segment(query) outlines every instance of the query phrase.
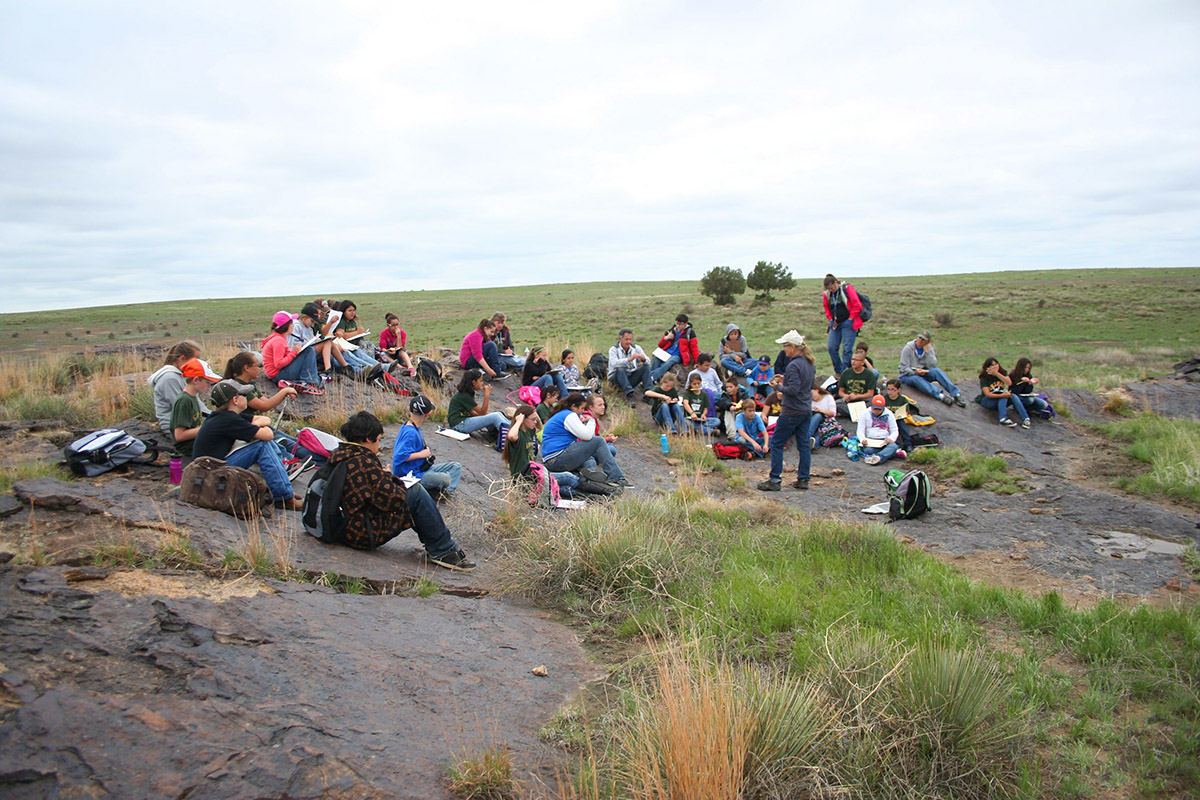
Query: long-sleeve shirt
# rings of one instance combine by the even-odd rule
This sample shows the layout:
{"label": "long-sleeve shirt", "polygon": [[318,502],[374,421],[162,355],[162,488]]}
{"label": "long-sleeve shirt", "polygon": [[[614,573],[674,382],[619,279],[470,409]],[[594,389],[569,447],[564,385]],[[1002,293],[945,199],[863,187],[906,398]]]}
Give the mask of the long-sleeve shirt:
{"label": "long-sleeve shirt", "polygon": [[784,384],[781,390],[782,398],[782,405],[780,413],[783,416],[811,416],[811,393],[815,371],[815,365],[802,355],[798,355],[788,361],[784,375]]}
{"label": "long-sleeve shirt", "polygon": [[880,414],[876,415],[873,410],[866,411],[859,418],[857,425],[857,436],[860,442],[868,438],[877,439],[888,439],[895,441],[898,437],[898,429],[894,415],[885,408]]}
{"label": "long-sleeve shirt", "polygon": [[899,376],[916,375],[916,369],[924,369],[928,370],[936,368],[938,364],[937,358],[931,343],[927,343],[924,349],[919,354],[916,345],[915,339],[908,342],[902,349],[899,365]]}
{"label": "long-sleeve shirt", "polygon": [[484,336],[478,329],[474,329],[463,338],[459,356],[460,364],[465,365],[469,358],[474,358],[477,363],[484,364],[483,348]]}
{"label": "long-sleeve shirt", "polygon": [[543,433],[543,450],[546,458],[550,458],[578,440],[588,441],[594,437],[595,433],[591,426],[584,422],[578,414],[569,410],[564,410],[558,412],[545,422]]}
{"label": "long-sleeve shirt", "polygon": [[274,380],[276,375],[298,355],[288,347],[285,337],[277,333],[273,333],[262,341],[262,357],[264,370],[268,378]]}
{"label": "long-sleeve shirt", "polygon": [[646,362],[641,360],[630,360],[634,354],[644,356],[646,355],[640,346],[634,344],[627,350],[621,347],[619,343],[609,348],[608,357],[608,368],[607,377],[612,378],[618,370],[633,371]]}

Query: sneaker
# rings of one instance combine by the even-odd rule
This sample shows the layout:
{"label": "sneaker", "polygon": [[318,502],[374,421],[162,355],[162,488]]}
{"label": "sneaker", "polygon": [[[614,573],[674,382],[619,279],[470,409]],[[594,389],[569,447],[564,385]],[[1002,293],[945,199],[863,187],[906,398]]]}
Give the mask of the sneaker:
{"label": "sneaker", "polygon": [[810,450],[816,450],[817,445],[815,437],[810,437]]}
{"label": "sneaker", "polygon": [[625,477],[624,476],[614,481],[612,480],[607,481],[610,486],[619,486],[625,488],[633,488],[634,484]]}
{"label": "sneaker", "polygon": [[953,398],[953,403],[961,408],[965,408],[966,404],[961,395]]}
{"label": "sneaker", "polygon": [[334,377],[327,372],[321,372],[320,375],[321,381],[324,383],[331,383],[334,381]]}
{"label": "sneaker", "polygon": [[863,460],[865,464],[875,466],[873,465],[878,465],[881,461],[881,457],[877,455],[868,455]]}
{"label": "sneaker", "polygon": [[298,384],[297,388],[299,392],[315,396],[320,396],[325,394],[325,389],[308,383]]}
{"label": "sneaker", "polygon": [[1020,424],[1023,429],[1029,429],[1031,426],[1031,420],[1028,418],[1024,418]]}
{"label": "sneaker", "polygon": [[757,483],[757,489],[761,491],[767,491],[776,492],[781,491],[781,482],[778,482],[767,480]]}
{"label": "sneaker", "polygon": [[794,488],[798,490],[805,491],[809,489],[809,479],[798,479],[791,484],[792,488]]}
{"label": "sneaker", "polygon": [[278,380],[277,383],[278,388],[283,389],[296,387],[296,384],[290,381],[286,380]]}
{"label": "sneaker", "polygon": [[948,406],[953,405],[955,401],[950,395],[946,394],[941,394],[938,399],[942,402]]}
{"label": "sneaker", "polygon": [[476,564],[468,559],[465,553],[462,549],[456,549],[440,555],[426,554],[426,559],[431,562],[448,569],[467,572],[472,571],[476,568]]}
{"label": "sneaker", "polygon": [[1000,424],[1006,427],[1014,428],[1017,427],[1017,423],[1010,419],[1006,417],[1000,420]]}
{"label": "sneaker", "polygon": [[900,449],[896,452],[895,457],[899,459],[907,459],[907,453],[905,449]]}

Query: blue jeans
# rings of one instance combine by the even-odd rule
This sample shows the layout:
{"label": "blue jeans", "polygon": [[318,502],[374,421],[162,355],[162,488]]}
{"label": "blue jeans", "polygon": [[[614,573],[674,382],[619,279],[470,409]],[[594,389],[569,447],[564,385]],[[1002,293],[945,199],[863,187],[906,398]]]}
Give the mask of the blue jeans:
{"label": "blue jeans", "polygon": [[429,490],[453,491],[460,482],[462,465],[457,462],[437,463],[424,473],[420,480],[420,484]]}
{"label": "blue jeans", "polygon": [[664,401],[654,415],[655,421],[661,426],[669,429],[671,433],[676,434],[685,427],[685,417],[682,408],[679,404],[671,404]]}
{"label": "blue jeans", "polygon": [[516,370],[522,369],[525,365],[526,361],[524,357],[517,356],[512,354],[500,353],[497,347],[497,358],[501,364],[508,368]]}
{"label": "blue jeans", "polygon": [[803,437],[811,423],[811,412],[810,414],[778,417],[771,440],[771,467],[769,480],[774,483],[782,483],[783,461],[783,449],[788,440],[795,437],[799,458],[797,478],[802,481],[810,479],[811,461],[811,451],[807,437]]}
{"label": "blue jeans", "polygon": [[715,417],[706,417],[701,421],[691,420],[687,420],[688,426],[693,433],[702,434],[706,436],[711,435],[711,431],[720,425],[720,420]]}
{"label": "blue jeans", "polygon": [[257,464],[263,477],[271,491],[274,500],[284,500],[294,496],[292,484],[288,478],[279,453],[279,449],[274,442],[256,440],[229,454],[224,459],[227,464],[247,469],[253,465]]}
{"label": "blue jeans", "polygon": [[808,435],[810,439],[816,438],[819,427],[825,419],[825,415],[815,411],[811,416],[811,422],[808,429]]}
{"label": "blue jeans", "polygon": [[764,437],[760,436],[753,436],[748,433],[740,432],[735,435],[735,443],[744,445],[754,458],[764,457],[764,454],[755,449],[752,443],[756,443],[760,446],[764,446]]}
{"label": "blue jeans", "polygon": [[560,494],[565,497],[572,498],[580,482],[580,477],[574,473],[568,472],[550,472],[551,476],[556,480],[560,488]]}
{"label": "blue jeans", "polygon": [[616,369],[608,380],[616,386],[627,396],[631,394],[639,383],[643,386],[643,390],[649,390],[653,388],[649,365],[642,362],[635,370]]}
{"label": "blue jeans", "polygon": [[413,517],[413,528],[428,553],[435,556],[443,555],[458,548],[434,501],[425,488],[419,483],[406,489],[406,503]]}
{"label": "blue jeans", "polygon": [[564,398],[569,394],[564,380],[559,373],[548,373],[535,380],[531,385],[544,389],[551,385],[557,386],[560,398]]}
{"label": "blue jeans", "polygon": [[907,424],[904,420],[897,419],[896,422],[899,436],[898,441],[901,448],[907,451],[912,451],[912,439]]}
{"label": "blue jeans", "polygon": [[316,350],[310,347],[302,351],[273,377],[267,376],[275,381],[283,380],[320,385],[321,381],[317,368]]}
{"label": "blue jeans", "polygon": [[741,363],[732,355],[725,355],[720,360],[721,365],[727,370],[739,377],[744,377],[756,362],[752,361],[748,361],[748,363]]}
{"label": "blue jeans", "polygon": [[1033,394],[1029,395],[1013,395],[1023,404],[1027,411],[1032,410],[1036,411],[1043,410],[1049,407],[1048,402],[1037,395]]}
{"label": "blue jeans", "polygon": [[361,350],[345,350],[341,352],[347,364],[356,372],[360,372],[378,364],[376,360],[367,355]]}
{"label": "blue jeans", "polygon": [[665,361],[657,361],[651,372],[651,379],[652,383],[657,383],[663,374],[670,370],[674,365],[682,363],[681,355],[672,355]]}
{"label": "blue jeans", "polygon": [[998,419],[1002,420],[1006,418],[1009,406],[1011,406],[1022,420],[1027,420],[1029,417],[1024,405],[1018,396],[995,398],[990,398],[984,395],[980,400],[984,408],[998,411]]}
{"label": "blue jeans", "polygon": [[563,450],[544,460],[544,464],[553,472],[565,471],[569,472],[579,469],[584,466],[589,459],[595,459],[610,481],[620,480],[624,475],[604,440],[598,435],[589,440],[577,440]]}
{"label": "blue jeans", "polygon": [[[857,334],[853,327],[853,319],[849,317],[846,321],[835,325],[831,323],[827,343],[827,350],[831,359],[835,373],[839,374],[849,367]],[[839,346],[841,351],[839,356]]]}
{"label": "blue jeans", "polygon": [[881,448],[867,447],[862,447],[860,451],[863,456],[878,455],[880,459],[881,464],[894,457],[899,448],[897,444],[893,442],[888,444]]}
{"label": "blue jeans", "polygon": [[[499,357],[499,352],[495,342],[483,342],[482,349],[482,353],[484,360],[496,374],[500,374],[504,372],[504,366]],[[482,369],[481,364],[472,356],[468,356],[467,360],[462,366],[464,370],[471,369]]]}
{"label": "blue jeans", "polygon": [[466,418],[457,425],[453,426],[453,429],[462,433],[470,433],[490,427],[494,427],[498,430],[500,425],[509,423],[508,418],[503,414],[499,412],[493,412],[483,415],[470,417]]}
{"label": "blue jeans", "polygon": [[959,398],[960,391],[940,368],[929,369],[927,376],[911,375],[902,375],[899,379],[903,385],[910,386],[927,395],[940,399],[942,395],[942,390],[934,386],[933,382],[937,383],[949,393],[952,398]]}

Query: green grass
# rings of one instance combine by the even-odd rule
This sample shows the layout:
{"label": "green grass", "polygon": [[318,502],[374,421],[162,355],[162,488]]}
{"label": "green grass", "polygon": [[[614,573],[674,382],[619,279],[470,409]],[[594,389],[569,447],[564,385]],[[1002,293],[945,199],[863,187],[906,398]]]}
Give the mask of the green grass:
{"label": "green grass", "polygon": [[1093,426],[1122,445],[1125,453],[1150,466],[1146,472],[1122,478],[1118,484],[1123,488],[1147,495],[1160,495],[1200,503],[1200,431],[1193,420],[1166,419],[1149,413],[1142,413],[1132,418]]}
{"label": "green grass", "polygon": [[[893,374],[900,347],[919,329],[932,328],[942,364],[955,379],[973,376],[986,356],[997,355],[1007,367],[1023,354],[1032,357],[1044,386],[1099,387],[1169,371],[1170,364],[1193,355],[1194,343],[1200,340],[1200,317],[1192,312],[1200,299],[1200,269],[1065,270],[859,279],[840,275],[871,294],[876,314],[860,335],[885,374]],[[700,269],[693,281],[564,284],[486,289],[355,294],[360,316],[373,331],[379,331],[385,311],[398,313],[409,335],[410,349],[419,353],[437,344],[457,350],[463,335],[492,311],[505,310],[518,344],[554,342],[608,349],[620,327],[633,327],[637,342],[650,348],[681,309],[691,314],[703,349],[714,349],[729,322],[741,325],[754,355],[778,351],[772,340],[791,326],[812,338],[821,368],[829,369],[823,346],[824,317],[820,301],[821,278],[807,276],[769,305],[751,308],[747,298],[735,307],[717,307],[699,293]],[[43,312],[0,315],[6,329],[23,331],[21,337],[0,339],[0,352],[27,355],[48,349],[143,341],[165,344],[188,337],[209,343],[262,339],[274,309],[298,309],[308,297],[275,297],[223,300],[192,300],[81,309],[49,317]],[[937,315],[951,323],[939,328]]]}
{"label": "green grass", "polygon": [[952,447],[942,447],[933,448],[918,448],[907,458],[910,464],[925,468],[935,476],[946,481],[957,480],[962,487],[968,489],[986,489],[997,494],[1007,495],[1027,491],[1023,479],[1008,472],[1007,462],[1000,456],[987,456]]}
{"label": "green grass", "polygon": [[8,467],[0,467],[0,494],[8,494],[16,482],[27,479],[34,479],[42,477],[51,477],[63,480],[73,480],[72,474],[58,464],[42,462],[31,462]]}
{"label": "green grass", "polygon": [[[1200,797],[1200,611],[1193,607],[1155,608],[1106,600],[1089,609],[1070,609],[1056,593],[1034,596],[979,584],[922,552],[896,543],[884,528],[794,516],[772,504],[734,508],[684,491],[657,499],[619,498],[607,507],[571,517],[561,532],[529,531],[504,566],[512,585],[581,616],[599,636],[680,635],[711,643],[722,657],[804,677],[828,671],[831,650],[874,654],[872,663],[899,665],[901,653],[939,652],[952,661],[968,653],[980,669],[1002,675],[1006,723],[1037,732],[1036,741],[1022,743],[995,785],[1042,795],[1091,794],[1106,783],[1158,795]],[[860,787],[869,796],[901,796],[889,777],[883,784]],[[920,783],[937,771],[932,761],[907,778]],[[1081,761],[1085,748],[1104,756],[1099,763]],[[1073,672],[1064,674],[1055,664],[1070,662]]]}

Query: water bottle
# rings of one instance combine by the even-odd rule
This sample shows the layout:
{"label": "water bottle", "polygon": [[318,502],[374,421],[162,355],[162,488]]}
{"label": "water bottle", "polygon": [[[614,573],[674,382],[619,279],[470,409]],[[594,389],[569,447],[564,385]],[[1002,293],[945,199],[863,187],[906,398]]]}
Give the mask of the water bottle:
{"label": "water bottle", "polygon": [[660,444],[662,453],[666,454],[670,453],[669,442],[667,434],[663,433],[660,437]]}
{"label": "water bottle", "polygon": [[170,483],[173,485],[179,485],[182,480],[182,459],[177,453],[171,456],[169,467]]}

